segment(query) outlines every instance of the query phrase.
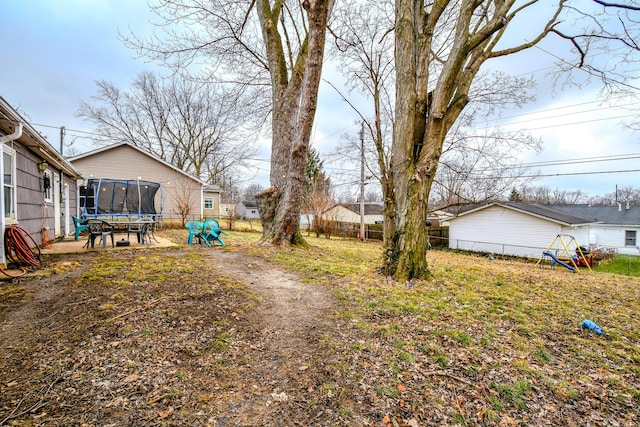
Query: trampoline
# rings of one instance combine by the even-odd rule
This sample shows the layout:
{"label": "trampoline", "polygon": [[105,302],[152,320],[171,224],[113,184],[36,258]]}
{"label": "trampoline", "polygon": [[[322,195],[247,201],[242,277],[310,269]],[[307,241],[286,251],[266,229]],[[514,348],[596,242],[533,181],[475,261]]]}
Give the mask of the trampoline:
{"label": "trampoline", "polygon": [[80,202],[81,216],[88,218],[102,216],[152,217],[159,218],[163,217],[164,198],[160,183],[139,180],[97,179],[88,179],[87,184],[80,187]]}

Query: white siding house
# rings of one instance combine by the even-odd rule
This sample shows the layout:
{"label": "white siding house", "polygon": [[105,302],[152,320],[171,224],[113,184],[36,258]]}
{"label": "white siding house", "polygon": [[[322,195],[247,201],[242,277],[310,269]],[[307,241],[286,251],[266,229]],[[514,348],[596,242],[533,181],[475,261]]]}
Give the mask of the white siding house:
{"label": "white siding house", "polygon": [[539,258],[544,250],[551,244],[558,235],[571,235],[580,246],[588,244],[590,227],[595,221],[590,219],[553,210],[542,206],[517,203],[490,203],[459,213],[456,217],[449,219],[449,248],[535,258]]}
{"label": "white siding house", "polygon": [[619,204],[614,206],[591,206],[584,204],[580,205],[550,205],[551,208],[564,212],[594,219],[597,223],[590,226],[590,230],[588,238],[588,242],[591,247],[602,248],[609,248],[620,254],[640,255],[640,206],[632,206]]}
{"label": "white siding house", "polygon": [[[342,223],[351,223],[360,224],[360,203],[341,203],[335,205],[326,211],[325,211],[324,215],[327,220]],[[364,203],[364,224],[381,224],[383,220],[383,205],[376,203]]]}

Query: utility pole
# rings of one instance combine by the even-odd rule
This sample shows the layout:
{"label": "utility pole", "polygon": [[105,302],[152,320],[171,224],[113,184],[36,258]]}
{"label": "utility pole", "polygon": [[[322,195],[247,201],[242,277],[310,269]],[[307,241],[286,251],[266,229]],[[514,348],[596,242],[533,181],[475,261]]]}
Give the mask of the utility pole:
{"label": "utility pole", "polygon": [[[64,205],[64,199],[63,195],[64,187],[64,175],[61,167],[59,174],[59,181],[60,203]],[[64,138],[66,133],[66,129],[65,126],[61,126],[60,131],[60,154],[63,158],[64,154],[63,152],[64,142]]]}
{"label": "utility pole", "polygon": [[361,145],[361,168],[360,191],[360,237],[362,241],[365,241],[365,229],[364,218],[365,214],[364,201],[364,193],[365,195],[364,186],[365,185],[364,164],[365,160],[364,155],[364,121],[361,124],[361,129],[359,133]]}
{"label": "utility pole", "polygon": [[61,126],[60,131],[60,153],[62,157],[64,155],[63,151],[64,143],[64,137],[66,132],[65,127],[66,126]]}

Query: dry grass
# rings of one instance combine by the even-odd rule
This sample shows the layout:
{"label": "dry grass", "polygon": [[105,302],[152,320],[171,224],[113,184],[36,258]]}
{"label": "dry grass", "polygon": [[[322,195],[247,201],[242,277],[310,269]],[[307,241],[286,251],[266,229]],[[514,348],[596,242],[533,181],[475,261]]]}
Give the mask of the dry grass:
{"label": "dry grass", "polygon": [[[380,244],[309,237],[310,249],[269,249],[247,246],[246,250],[253,255],[265,257],[298,274],[307,281],[319,285],[332,285],[343,306],[343,315],[357,332],[331,339],[336,348],[341,348],[339,366],[352,381],[362,382],[362,375],[374,365],[386,370],[387,376],[378,374],[378,395],[394,403],[412,398],[434,402],[437,410],[464,424],[497,423],[516,413],[518,417],[533,422],[539,407],[546,405],[551,420],[558,416],[564,425],[579,423],[582,416],[597,423],[599,417],[614,416],[621,424],[637,422],[640,402],[640,323],[636,314],[640,311],[640,279],[600,272],[574,274],[564,269],[544,269],[519,261],[505,261],[432,250],[428,255],[433,280],[397,283],[376,274],[381,252]],[[456,378],[462,387],[475,389],[477,396],[460,405],[446,384],[435,381],[425,387],[424,372],[440,372],[443,378]],[[605,335],[599,336],[582,328],[580,323],[588,317],[602,327]],[[398,396],[397,383],[412,391]],[[561,414],[566,406],[577,407],[577,411]]]}
{"label": "dry grass", "polygon": [[[432,280],[399,283],[377,274],[382,249],[380,243],[308,237],[309,248],[275,248],[256,244],[260,233],[228,231],[225,248],[190,247],[124,252],[78,254],[78,272],[62,272],[47,279],[27,280],[0,293],[5,335],[0,383],[0,420],[57,425],[81,424],[84,420],[117,420],[123,425],[222,425],[230,425],[243,407],[270,395],[269,406],[257,405],[273,418],[263,418],[261,425],[374,426],[507,425],[640,425],[640,323],[640,279],[607,273],[572,273],[564,269],[543,269],[527,263],[436,251],[428,252]],[[269,286],[283,276],[278,270],[290,271],[310,287],[322,287],[339,302],[328,318],[318,318],[303,350],[314,354],[309,363],[288,373],[267,368],[281,360],[265,350],[271,342],[257,313],[273,308],[273,301],[263,301],[253,289],[253,281]],[[212,261],[211,254],[228,255],[227,251],[248,255],[234,257],[233,270],[247,270],[243,280],[231,277],[229,264]],[[605,332],[601,337],[580,327],[585,317],[597,322]],[[162,230],[177,242],[186,242],[186,230]],[[290,382],[306,374],[311,385],[293,388]],[[283,389],[290,400],[274,401]]]}

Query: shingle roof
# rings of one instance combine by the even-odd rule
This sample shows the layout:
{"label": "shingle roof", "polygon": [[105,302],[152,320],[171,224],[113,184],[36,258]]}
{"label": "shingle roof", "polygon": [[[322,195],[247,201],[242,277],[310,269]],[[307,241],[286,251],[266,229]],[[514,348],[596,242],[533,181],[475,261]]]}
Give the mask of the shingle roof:
{"label": "shingle roof", "polygon": [[257,208],[258,206],[257,202],[254,200],[245,200],[240,202],[241,203],[247,208]]}
{"label": "shingle roof", "polygon": [[583,203],[578,205],[546,205],[550,208],[571,214],[589,218],[600,223],[614,225],[629,225],[640,226],[640,206],[628,206],[624,205],[616,206],[590,206]]}
{"label": "shingle roof", "polygon": [[458,210],[458,216],[463,216],[479,210],[494,206],[501,206],[505,208],[527,213],[553,221],[568,225],[580,225],[598,222],[595,219],[568,212],[566,212],[543,205],[525,203],[507,202],[493,202],[480,205],[474,205],[470,208]]}
{"label": "shingle roof", "polygon": [[[383,205],[376,203],[364,203],[364,215],[383,215]],[[360,203],[340,203],[335,206],[341,206],[355,213],[360,214]]]}

